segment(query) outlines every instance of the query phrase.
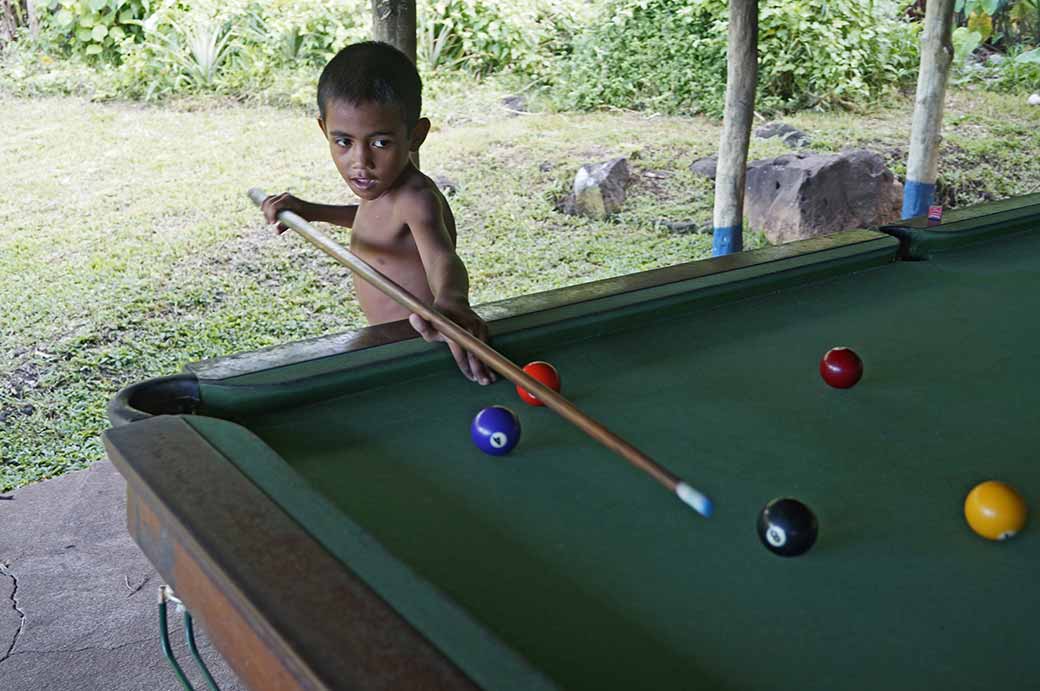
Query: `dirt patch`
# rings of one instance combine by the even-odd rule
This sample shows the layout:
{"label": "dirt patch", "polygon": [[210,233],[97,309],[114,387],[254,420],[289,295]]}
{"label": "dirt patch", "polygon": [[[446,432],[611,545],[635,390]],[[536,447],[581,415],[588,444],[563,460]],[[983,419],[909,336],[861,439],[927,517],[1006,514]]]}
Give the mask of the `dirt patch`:
{"label": "dirt patch", "polygon": [[0,425],[18,416],[32,416],[35,412],[35,407],[24,399],[26,393],[36,389],[41,378],[45,373],[42,367],[35,362],[27,359],[17,366],[11,371],[0,377],[0,394],[6,400],[0,408]]}

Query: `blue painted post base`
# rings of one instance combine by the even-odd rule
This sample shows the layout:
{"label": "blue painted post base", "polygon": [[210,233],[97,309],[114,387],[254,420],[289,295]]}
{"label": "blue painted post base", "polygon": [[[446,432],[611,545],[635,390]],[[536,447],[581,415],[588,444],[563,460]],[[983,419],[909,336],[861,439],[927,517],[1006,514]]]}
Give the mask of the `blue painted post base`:
{"label": "blue painted post base", "polygon": [[742,225],[721,228],[715,227],[713,235],[713,256],[720,256],[734,253],[741,252],[743,248],[742,237]]}
{"label": "blue painted post base", "polygon": [[902,219],[909,219],[927,214],[934,197],[935,183],[930,183],[908,180],[904,187],[904,196],[902,210]]}

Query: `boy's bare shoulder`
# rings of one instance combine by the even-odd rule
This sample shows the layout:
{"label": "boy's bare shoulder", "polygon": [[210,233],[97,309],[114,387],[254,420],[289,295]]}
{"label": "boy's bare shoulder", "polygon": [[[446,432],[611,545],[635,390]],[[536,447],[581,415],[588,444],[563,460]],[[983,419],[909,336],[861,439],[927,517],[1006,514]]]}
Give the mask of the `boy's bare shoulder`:
{"label": "boy's bare shoulder", "polygon": [[416,169],[412,169],[395,191],[395,205],[407,215],[441,214],[445,203],[443,196],[432,179]]}

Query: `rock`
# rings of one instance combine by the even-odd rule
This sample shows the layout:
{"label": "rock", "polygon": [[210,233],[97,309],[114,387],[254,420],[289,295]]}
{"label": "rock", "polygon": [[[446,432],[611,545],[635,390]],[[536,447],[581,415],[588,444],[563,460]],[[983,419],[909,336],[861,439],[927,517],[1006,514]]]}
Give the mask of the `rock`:
{"label": "rock", "polygon": [[696,233],[709,234],[713,232],[712,222],[705,223],[694,221],[661,221],[661,225],[673,232],[679,234]]}
{"label": "rock", "polygon": [[754,137],[761,139],[768,139],[785,134],[794,127],[781,122],[773,121],[765,124],[757,128],[754,132]]}
{"label": "rock", "polygon": [[431,178],[445,196],[452,196],[458,192],[459,186],[457,182],[444,176],[436,175]]}
{"label": "rock", "polygon": [[807,134],[790,125],[780,122],[770,122],[758,128],[754,133],[756,138],[763,139],[768,139],[778,137],[790,148],[801,148],[809,145],[811,141]]}
{"label": "rock", "polygon": [[[694,161],[689,168],[694,174],[700,174],[714,181],[717,176],[717,156],[711,156]],[[748,162],[746,165],[748,171],[757,166],[770,163],[772,159],[759,159]]]}
{"label": "rock", "polygon": [[626,158],[618,158],[607,162],[582,166],[576,174],[574,182],[574,199],[577,213],[600,220],[605,219],[620,210],[625,199],[625,188],[630,177]]}
{"label": "rock", "polygon": [[701,175],[711,180],[716,179],[717,161],[717,156],[710,156],[695,160],[689,167],[690,171],[696,175]]}
{"label": "rock", "polygon": [[575,198],[575,195],[572,193],[567,195],[556,203],[555,208],[556,211],[564,214],[574,216],[578,215]]}
{"label": "rock", "polygon": [[1040,93],[1034,93],[1027,98],[1027,104],[1035,106],[1040,105]]}
{"label": "rock", "polygon": [[799,153],[787,154],[771,160],[757,161],[748,166],[745,212],[751,228],[764,232],[771,243],[779,244],[859,227],[865,227],[894,222],[901,217],[902,187],[877,153],[865,150],[853,150],[831,155]]}
{"label": "rock", "polygon": [[526,100],[522,95],[511,95],[503,98],[501,102],[503,106],[513,114],[524,113],[528,112]]}
{"label": "rock", "polygon": [[540,172],[548,172],[552,170],[554,166],[551,162],[544,161],[539,164],[538,168]]}
{"label": "rock", "polygon": [[794,130],[782,136],[782,140],[785,145],[792,149],[803,148],[809,145],[811,141],[805,133],[798,130]]}

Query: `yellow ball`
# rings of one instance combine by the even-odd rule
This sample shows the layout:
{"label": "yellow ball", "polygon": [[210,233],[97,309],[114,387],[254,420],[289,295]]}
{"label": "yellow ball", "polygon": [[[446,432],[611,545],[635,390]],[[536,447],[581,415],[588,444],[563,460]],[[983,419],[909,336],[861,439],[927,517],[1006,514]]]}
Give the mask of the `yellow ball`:
{"label": "yellow ball", "polygon": [[1010,486],[1002,482],[992,480],[981,483],[973,488],[966,497],[964,505],[965,518],[972,529],[981,536],[991,540],[1005,540],[1017,534],[1025,525],[1027,513],[1027,507],[1021,496]]}

